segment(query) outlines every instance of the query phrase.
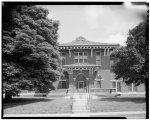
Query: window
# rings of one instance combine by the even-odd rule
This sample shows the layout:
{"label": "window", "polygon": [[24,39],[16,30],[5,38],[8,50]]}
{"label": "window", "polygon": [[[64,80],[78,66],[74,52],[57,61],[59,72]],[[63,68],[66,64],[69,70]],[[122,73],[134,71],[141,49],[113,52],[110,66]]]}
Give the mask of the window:
{"label": "window", "polygon": [[121,92],[121,82],[117,82],[117,92]]}
{"label": "window", "polygon": [[112,88],[116,88],[117,93],[118,92],[121,92],[121,82],[116,80],[117,81],[112,81]]}
{"label": "window", "polygon": [[83,55],[84,63],[86,63],[88,62],[88,55],[85,51],[84,53],[84,57]]}
{"label": "window", "polygon": [[112,88],[116,88],[116,82],[113,81],[112,84]]}
{"label": "window", "polygon": [[61,60],[62,65],[65,65],[66,63],[66,53],[61,53],[62,61]]}
{"label": "window", "polygon": [[78,59],[74,59],[74,63],[78,63]]}
{"label": "window", "polygon": [[79,53],[79,58],[82,59],[83,59],[83,53]]}
{"label": "window", "polygon": [[137,86],[136,87],[134,83],[132,83],[128,86],[129,90],[128,88],[129,92],[137,92],[138,91]]}
{"label": "window", "polygon": [[97,65],[101,65],[101,57],[100,52],[96,52],[96,63]]}
{"label": "window", "polygon": [[87,63],[88,62],[88,58],[87,55],[89,55],[85,52],[75,52],[74,55],[74,63]]}
{"label": "window", "polygon": [[78,53],[75,53],[74,56],[77,60],[78,58]]}
{"label": "window", "polygon": [[67,88],[67,82],[65,81],[61,81],[61,88],[63,89]]}

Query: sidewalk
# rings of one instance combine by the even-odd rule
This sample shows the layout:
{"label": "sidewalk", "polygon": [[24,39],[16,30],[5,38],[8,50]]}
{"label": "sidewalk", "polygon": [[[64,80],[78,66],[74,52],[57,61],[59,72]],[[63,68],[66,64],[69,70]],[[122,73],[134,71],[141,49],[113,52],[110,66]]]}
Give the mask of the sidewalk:
{"label": "sidewalk", "polygon": [[86,93],[74,93],[73,97],[73,101],[72,112],[75,113],[85,113],[90,112],[88,109],[88,95],[90,94]]}

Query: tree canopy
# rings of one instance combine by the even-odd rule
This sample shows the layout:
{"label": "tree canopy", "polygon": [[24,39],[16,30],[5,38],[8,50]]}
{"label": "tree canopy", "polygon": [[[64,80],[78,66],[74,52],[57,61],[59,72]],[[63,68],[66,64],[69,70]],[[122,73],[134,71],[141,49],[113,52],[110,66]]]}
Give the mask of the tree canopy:
{"label": "tree canopy", "polygon": [[60,58],[57,39],[58,39],[58,30],[59,22],[47,18],[48,13],[49,14],[48,10],[32,5],[19,5],[13,6],[4,4],[2,8],[2,16],[3,14],[2,23],[2,55],[3,63],[2,61],[3,81],[3,91],[12,95],[16,95],[21,89],[32,90],[38,90],[42,92],[47,92],[51,89],[54,89],[52,83],[57,80],[57,76],[61,75],[61,70],[59,62]]}
{"label": "tree canopy", "polygon": [[147,23],[145,22],[143,22],[139,24],[131,30],[129,30],[129,31],[125,47],[120,47],[120,48],[115,50],[111,55],[111,58],[115,60],[115,62],[111,69],[115,74],[115,78],[118,79],[123,79],[123,80],[126,84],[135,83],[137,86],[141,84],[142,83],[146,83],[146,81],[148,78],[148,65],[146,61],[148,60],[148,56],[147,58],[148,52],[148,48],[146,45],[146,27]]}

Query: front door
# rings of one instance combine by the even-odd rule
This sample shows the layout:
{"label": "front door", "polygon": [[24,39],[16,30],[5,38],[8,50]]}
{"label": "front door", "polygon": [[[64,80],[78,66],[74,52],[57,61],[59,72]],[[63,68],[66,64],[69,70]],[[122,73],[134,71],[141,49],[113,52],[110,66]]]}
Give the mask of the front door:
{"label": "front door", "polygon": [[78,92],[85,92],[84,87],[84,81],[78,81]]}
{"label": "front door", "polygon": [[84,81],[78,81],[78,87],[79,89],[83,89],[84,87]]}

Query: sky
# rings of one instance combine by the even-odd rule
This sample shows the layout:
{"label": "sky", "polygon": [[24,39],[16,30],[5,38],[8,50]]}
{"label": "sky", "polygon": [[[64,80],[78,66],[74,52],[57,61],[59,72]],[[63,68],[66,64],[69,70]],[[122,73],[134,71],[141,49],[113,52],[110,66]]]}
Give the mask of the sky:
{"label": "sky", "polygon": [[42,5],[42,7],[48,9],[49,13],[48,18],[55,20],[58,20],[60,24],[58,32],[59,36],[58,41],[60,44],[63,43],[71,42],[77,38],[77,37],[82,36],[86,38],[88,40],[93,42],[110,43],[118,43],[121,45],[125,45],[125,42],[127,38],[128,31],[136,26],[141,22],[143,21],[143,15],[145,15],[147,11],[147,9],[145,5],[137,5],[125,4],[123,5]]}

